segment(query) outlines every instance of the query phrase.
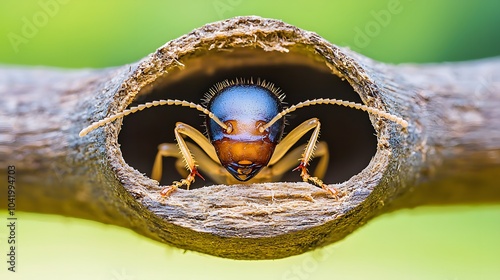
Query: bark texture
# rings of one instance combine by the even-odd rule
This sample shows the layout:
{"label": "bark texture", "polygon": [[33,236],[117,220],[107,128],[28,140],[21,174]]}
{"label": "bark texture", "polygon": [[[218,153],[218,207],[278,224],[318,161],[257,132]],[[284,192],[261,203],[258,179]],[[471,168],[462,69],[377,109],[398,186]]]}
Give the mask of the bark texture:
{"label": "bark texture", "polygon": [[[499,203],[500,197],[500,59],[496,58],[466,62],[429,65],[389,65],[377,62],[344,48],[340,48],[314,34],[276,20],[253,17],[239,17],[204,26],[166,44],[139,62],[119,68],[75,70],[6,66],[0,67],[0,99],[3,105],[0,114],[0,166],[16,165],[17,174],[17,196],[18,210],[58,214],[89,219],[130,228],[143,235],[171,245],[222,257],[240,259],[264,259],[281,258],[302,253],[340,240],[375,216],[401,208],[430,204],[471,203]],[[127,163],[123,156],[118,137],[121,131],[122,119],[93,131],[81,139],[77,133],[87,125],[126,108],[133,102],[152,96],[172,85],[187,82],[196,84],[197,79],[216,79],[234,69],[240,75],[255,75],[264,70],[274,75],[297,66],[304,77],[311,70],[331,77],[339,87],[347,87],[364,103],[404,118],[410,123],[407,129],[385,119],[362,114],[376,134],[376,151],[366,167],[343,183],[334,184],[344,195],[337,201],[330,199],[320,188],[301,182],[275,182],[247,185],[213,185],[191,190],[180,190],[167,199],[159,198],[160,184]],[[6,194],[6,172],[1,173],[0,193]],[[186,92],[184,100],[200,99]],[[292,94],[290,99],[306,100],[308,95],[296,97]],[[329,128],[324,126],[323,130],[328,143]],[[172,98],[168,91],[161,93],[162,98]],[[336,109],[326,106],[327,116]],[[333,93],[327,93],[324,98],[336,98]],[[166,107],[162,111],[174,110]]]}

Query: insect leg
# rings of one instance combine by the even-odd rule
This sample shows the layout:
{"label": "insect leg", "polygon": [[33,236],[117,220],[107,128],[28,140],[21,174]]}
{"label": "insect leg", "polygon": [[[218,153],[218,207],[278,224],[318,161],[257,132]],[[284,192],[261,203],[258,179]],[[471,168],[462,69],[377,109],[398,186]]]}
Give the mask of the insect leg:
{"label": "insect leg", "polygon": [[[186,165],[186,167],[190,172],[188,176],[180,181],[175,181],[172,185],[167,187],[161,191],[161,196],[167,196],[177,189],[178,187],[185,186],[189,189],[190,184],[195,181],[195,176],[197,175],[203,178],[198,172],[197,165],[192,154],[184,140],[182,135],[189,137],[197,143],[207,154],[213,161],[220,162],[216,156],[215,150],[208,140],[203,134],[194,128],[184,123],[178,122],[174,130],[175,137],[182,157]],[[159,150],[159,155],[157,155],[153,169],[153,178],[161,178],[162,167],[161,166],[161,155]]]}
{"label": "insect leg", "polygon": [[189,176],[185,169],[185,164],[182,160],[182,156],[179,152],[179,149],[177,145],[173,143],[163,143],[158,146],[158,151],[154,162],[152,171],[151,178],[157,181],[161,181],[163,169],[162,163],[163,165],[163,157],[174,157],[178,159],[176,162],[176,168],[179,173],[184,176]]}
{"label": "insect leg", "polygon": [[[303,152],[305,148],[305,144],[301,146],[296,148],[289,152],[285,155],[278,161],[274,165],[269,167],[273,178],[280,178],[282,174],[283,174],[293,168],[296,164],[296,159],[301,157]],[[323,141],[319,141],[317,145],[314,155],[315,158],[320,158],[316,168],[313,173],[315,177],[323,178],[326,172],[328,166],[329,158],[329,153],[327,143]]]}
{"label": "insect leg", "polygon": [[319,158],[319,161],[313,174],[315,176],[313,177],[324,178],[325,175],[328,167],[329,159],[329,152],[327,143],[325,141],[321,141],[317,143],[314,155],[315,158]]}
{"label": "insect leg", "polygon": [[218,161],[216,162],[211,159],[204,150],[200,149],[199,147],[192,143],[187,142],[188,147],[192,154],[196,159],[199,165],[199,169],[205,174],[209,177],[215,182],[219,184],[226,184],[232,181],[233,177]]}
{"label": "insect leg", "polygon": [[311,183],[315,185],[319,186],[332,195],[338,200],[338,190],[334,188],[332,189],[327,186],[322,180],[317,177],[310,176],[309,171],[308,173],[307,167],[311,159],[313,158],[315,150],[318,137],[319,137],[320,127],[321,126],[319,120],[316,119],[316,126],[311,137],[306,146],[303,153],[299,166],[293,170],[300,170],[303,181]]}
{"label": "insect leg", "polygon": [[313,118],[303,122],[289,133],[277,144],[274,152],[270,160],[268,165],[273,165],[283,157],[291,148],[301,138],[310,130],[316,127],[316,124],[320,122],[317,118]]}
{"label": "insect leg", "polygon": [[[268,165],[273,165],[282,159],[287,152],[303,135],[312,129],[314,129],[313,133],[309,141],[305,147],[301,156],[300,165],[293,170],[301,170],[301,176],[305,182],[308,182],[321,187],[336,198],[338,193],[337,189],[332,189],[326,186],[318,177],[322,177],[326,171],[329,158],[327,144],[318,144],[319,149],[318,151],[321,158],[313,178],[310,176],[307,170],[307,166],[312,158],[316,148],[316,143],[319,136],[320,127],[320,123],[317,118],[313,118],[304,122],[291,131],[276,147],[273,155]],[[287,158],[286,162],[293,162]],[[286,166],[277,166],[277,168],[281,168]],[[277,169],[277,172],[284,172]],[[298,153],[294,151],[291,153]]]}
{"label": "insect leg", "polygon": [[[182,134],[192,139],[195,143],[199,145],[206,154],[215,162],[220,164],[217,154],[214,147],[206,137],[199,131],[195,128],[187,124],[180,122],[176,123],[176,131],[180,134]],[[176,135],[177,142],[179,140]]]}
{"label": "insect leg", "polygon": [[[216,183],[223,184],[227,183],[228,179],[232,179],[232,176],[218,162],[214,162],[206,153],[206,152],[194,144],[189,142],[185,142],[189,150],[199,165],[199,169]],[[183,176],[187,177],[189,174],[185,167],[185,163],[182,155],[179,151],[177,144],[171,143],[163,143],[158,146],[158,152],[153,167],[151,178],[160,182],[162,175],[162,169],[163,157],[172,157],[177,158],[175,165],[177,171]]]}

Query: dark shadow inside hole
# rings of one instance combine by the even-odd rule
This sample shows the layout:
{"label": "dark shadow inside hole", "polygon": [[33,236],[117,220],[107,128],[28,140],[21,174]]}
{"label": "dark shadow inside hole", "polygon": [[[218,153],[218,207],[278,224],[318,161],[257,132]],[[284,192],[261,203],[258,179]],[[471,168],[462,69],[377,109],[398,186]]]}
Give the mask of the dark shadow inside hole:
{"label": "dark shadow inside hole", "polygon": [[[235,67],[229,70],[220,70],[188,76],[154,88],[149,94],[142,95],[129,106],[131,107],[149,101],[164,99],[180,99],[200,103],[204,95],[215,83],[228,79],[258,77],[274,83],[286,94],[285,103],[289,106],[308,99],[321,98],[336,98],[361,103],[359,96],[346,81],[343,81],[329,71],[302,65],[274,65],[269,66]],[[287,117],[286,133],[305,120],[315,117],[321,121],[321,129],[320,140],[327,142],[330,154],[330,161],[327,174],[323,180],[327,183],[337,183],[345,181],[365,168],[376,152],[376,136],[367,113],[362,111],[335,105],[317,105],[299,109]],[[128,164],[146,175],[150,176],[158,145],[162,143],[175,143],[174,130],[175,122],[184,122],[204,132],[204,118],[198,110],[177,106],[161,106],[147,109],[141,112],[125,117],[119,139],[124,159]],[[162,185],[169,185],[183,177],[174,168],[175,158],[164,158]],[[289,171],[281,181],[302,181],[298,173]],[[205,175],[206,181],[197,179],[193,187],[214,184]],[[310,131],[298,143],[305,144],[311,135]],[[309,170],[314,170],[316,161],[314,159]]]}

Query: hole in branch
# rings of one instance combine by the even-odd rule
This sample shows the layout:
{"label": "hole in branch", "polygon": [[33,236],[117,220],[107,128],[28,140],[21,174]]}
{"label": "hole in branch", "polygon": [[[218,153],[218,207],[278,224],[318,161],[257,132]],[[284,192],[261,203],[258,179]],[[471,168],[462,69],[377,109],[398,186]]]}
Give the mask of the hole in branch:
{"label": "hole in branch", "polygon": [[[151,89],[138,95],[130,107],[150,101],[162,99],[180,99],[201,104],[205,93],[216,83],[226,79],[247,78],[261,78],[273,83],[286,94],[284,101],[289,106],[308,99],[321,98],[334,98],[361,103],[359,96],[347,82],[334,75],[328,67],[311,57],[292,53],[265,52],[260,50],[253,49],[240,51],[208,53],[201,57],[181,60],[185,68],[170,71],[152,85]],[[285,135],[305,120],[315,117],[321,121],[320,141],[326,141],[329,147],[330,159],[328,170],[324,180],[327,184],[343,182],[364,169],[375,154],[377,139],[367,113],[354,109],[331,105],[317,105],[299,109],[286,117]],[[129,165],[150,176],[158,145],[162,143],[175,143],[174,130],[176,122],[184,122],[204,132],[205,116],[200,116],[200,112],[189,108],[177,106],[162,106],[147,109],[141,112],[125,117],[119,139],[124,159]],[[174,181],[184,178],[174,168],[175,158],[164,158],[162,185],[169,185]],[[302,181],[298,172],[288,172],[281,181]],[[205,175],[207,182],[197,178],[194,187],[213,184]],[[312,131],[310,131],[297,144],[306,144]],[[313,160],[310,167],[311,174],[314,169],[317,160]]]}

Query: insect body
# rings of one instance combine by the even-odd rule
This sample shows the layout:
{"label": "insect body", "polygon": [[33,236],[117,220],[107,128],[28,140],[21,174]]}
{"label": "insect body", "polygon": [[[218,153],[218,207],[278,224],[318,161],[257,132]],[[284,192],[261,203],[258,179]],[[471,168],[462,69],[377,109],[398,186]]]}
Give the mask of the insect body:
{"label": "insect body", "polygon": [[[338,190],[330,188],[320,180],[326,172],[328,161],[328,148],[325,142],[317,143],[320,130],[320,121],[315,118],[305,121],[282,138],[284,129],[286,114],[306,106],[324,104],[341,105],[358,109],[392,120],[404,127],[408,126],[407,121],[388,113],[365,105],[334,99],[321,99],[307,100],[283,110],[284,94],[270,82],[238,79],[234,81],[226,81],[216,84],[206,95],[206,107],[190,102],[178,100],[161,100],[148,103],[126,110],[94,123],[80,132],[81,137],[89,132],[114,120],[153,106],[172,105],[188,106],[203,112],[206,116],[206,124],[208,138],[196,129],[186,124],[178,122],[174,130],[175,137],[178,145],[167,143],[159,145],[151,177],[159,181],[162,175],[162,157],[178,157],[176,166],[180,173],[184,173],[187,178],[175,182],[161,191],[162,196],[167,196],[181,186],[188,188],[194,181],[196,176],[201,176],[198,170],[198,166],[217,183],[258,182],[279,180],[281,176],[295,165],[296,159],[300,157],[300,164],[293,170],[300,170],[303,181],[319,186],[336,198]],[[313,132],[307,144],[289,151],[293,145],[311,129]],[[309,174],[307,167],[314,155],[320,159],[313,176]],[[198,146],[185,141],[183,136],[191,138]],[[183,171],[182,160],[189,172]]]}

